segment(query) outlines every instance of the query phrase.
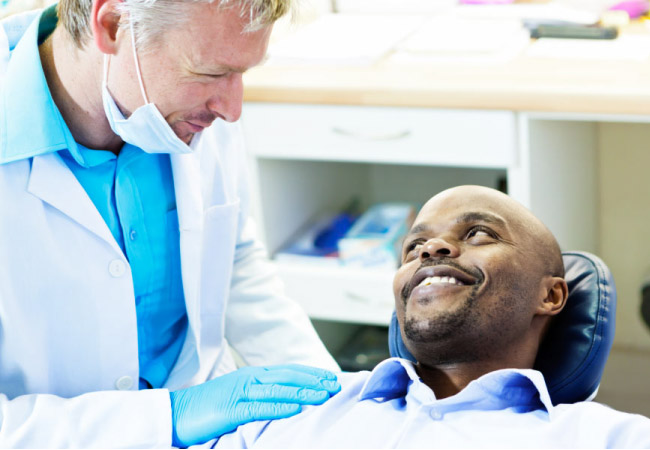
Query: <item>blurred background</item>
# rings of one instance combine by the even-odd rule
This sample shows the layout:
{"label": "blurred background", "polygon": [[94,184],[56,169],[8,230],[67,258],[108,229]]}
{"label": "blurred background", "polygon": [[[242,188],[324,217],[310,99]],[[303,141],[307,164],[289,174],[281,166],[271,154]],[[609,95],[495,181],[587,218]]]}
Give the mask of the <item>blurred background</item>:
{"label": "blurred background", "polygon": [[[558,0],[554,1],[463,0],[306,0],[299,2],[293,16],[276,24],[266,65],[247,72],[243,124],[247,143],[254,196],[254,216],[291,296],[302,302],[327,346],[346,370],[368,369],[387,356],[386,328],[393,306],[391,283],[397,260],[395,249],[419,205],[441,190],[459,184],[480,184],[503,190],[527,206],[553,230],[564,250],[587,250],[600,256],[613,271],[618,289],[617,335],[597,400],[622,410],[650,415],[650,328],[644,320],[650,320],[650,182],[650,31],[647,1]],[[0,17],[54,3],[49,0],[0,0]]]}

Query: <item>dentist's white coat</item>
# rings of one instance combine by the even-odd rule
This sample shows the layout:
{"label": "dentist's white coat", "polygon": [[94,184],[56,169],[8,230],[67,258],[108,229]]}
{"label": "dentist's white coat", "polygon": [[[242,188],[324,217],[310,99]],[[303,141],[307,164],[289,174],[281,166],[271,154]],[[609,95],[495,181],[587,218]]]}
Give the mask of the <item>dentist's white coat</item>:
{"label": "dentist's white coat", "polygon": [[[168,389],[138,391],[138,357],[135,300],[129,265],[102,218],[71,171],[55,152],[0,165],[0,447],[167,447],[171,445],[171,415]],[[316,336],[305,314],[297,305],[282,295],[282,288],[254,235],[247,214],[247,194],[240,126],[219,121],[194,139],[195,153],[171,157],[180,228],[182,274],[189,325],[185,344],[165,386],[173,390],[205,381],[235,368],[227,343],[233,346],[249,365],[297,362],[333,369],[337,367]],[[11,49],[35,14],[27,14],[4,21],[0,27],[0,92]]]}

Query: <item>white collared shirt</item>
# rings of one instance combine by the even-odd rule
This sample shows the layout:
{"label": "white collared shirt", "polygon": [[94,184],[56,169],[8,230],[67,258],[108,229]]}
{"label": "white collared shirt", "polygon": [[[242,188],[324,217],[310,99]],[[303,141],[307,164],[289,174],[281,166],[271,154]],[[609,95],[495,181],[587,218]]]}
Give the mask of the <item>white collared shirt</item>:
{"label": "white collared shirt", "polygon": [[538,371],[506,369],[489,373],[474,381],[456,395],[438,400],[431,389],[420,380],[411,362],[393,357],[381,363],[371,372],[344,374],[339,377],[344,386],[342,391],[322,406],[307,407],[304,412],[292,418],[270,422],[256,422],[240,427],[234,432],[221,438],[216,444],[217,448],[462,448],[470,447],[491,448],[650,448],[650,418],[619,412],[596,402],[583,402],[553,406],[542,374]]}

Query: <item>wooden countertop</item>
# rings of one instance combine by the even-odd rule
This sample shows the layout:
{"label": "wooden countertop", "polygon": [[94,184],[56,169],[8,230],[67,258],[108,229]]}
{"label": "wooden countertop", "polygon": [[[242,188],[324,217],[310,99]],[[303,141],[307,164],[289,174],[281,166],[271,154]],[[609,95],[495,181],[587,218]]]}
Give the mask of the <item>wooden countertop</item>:
{"label": "wooden countertop", "polygon": [[[378,106],[397,106],[524,111],[629,115],[650,115],[650,59],[643,62],[625,61],[576,61],[520,56],[506,63],[487,65],[412,63],[396,63],[389,57],[370,67],[297,66],[293,67],[272,66],[255,68],[246,74],[244,100],[251,102],[303,103]],[[623,31],[629,33],[649,33],[650,29],[640,24],[634,24]]]}

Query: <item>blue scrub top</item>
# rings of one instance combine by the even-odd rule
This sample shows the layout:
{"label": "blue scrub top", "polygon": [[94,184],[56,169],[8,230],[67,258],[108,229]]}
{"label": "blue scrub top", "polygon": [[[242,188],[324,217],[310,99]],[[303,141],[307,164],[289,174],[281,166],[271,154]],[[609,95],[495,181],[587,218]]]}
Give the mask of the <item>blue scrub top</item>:
{"label": "blue scrub top", "polygon": [[169,154],[148,154],[129,144],[124,145],[118,156],[108,151],[88,149],[78,144],[78,155],[63,150],[60,154],[86,191],[107,224],[131,266],[136,300],[140,377],[154,387],[161,387],[165,382],[182,348],[188,324],[183,295],[180,266],[179,229]]}
{"label": "blue scrub top", "polygon": [[126,144],[117,156],[109,151],[89,149],[75,142],[51,96],[43,71],[37,45],[51,33],[56,23],[56,11],[51,7],[41,15],[40,21],[32,23],[11,56],[13,70],[8,71],[3,81],[6,85],[4,104],[0,106],[0,121],[9,115],[22,116],[24,120],[12,121],[23,125],[5,131],[0,148],[0,164],[58,151],[83,187],[108,226],[131,266],[136,302],[139,353],[140,387],[161,387],[167,379],[184,343],[188,325],[182,286],[179,242],[180,238],[170,159],[167,154],[148,154],[136,147]]}

